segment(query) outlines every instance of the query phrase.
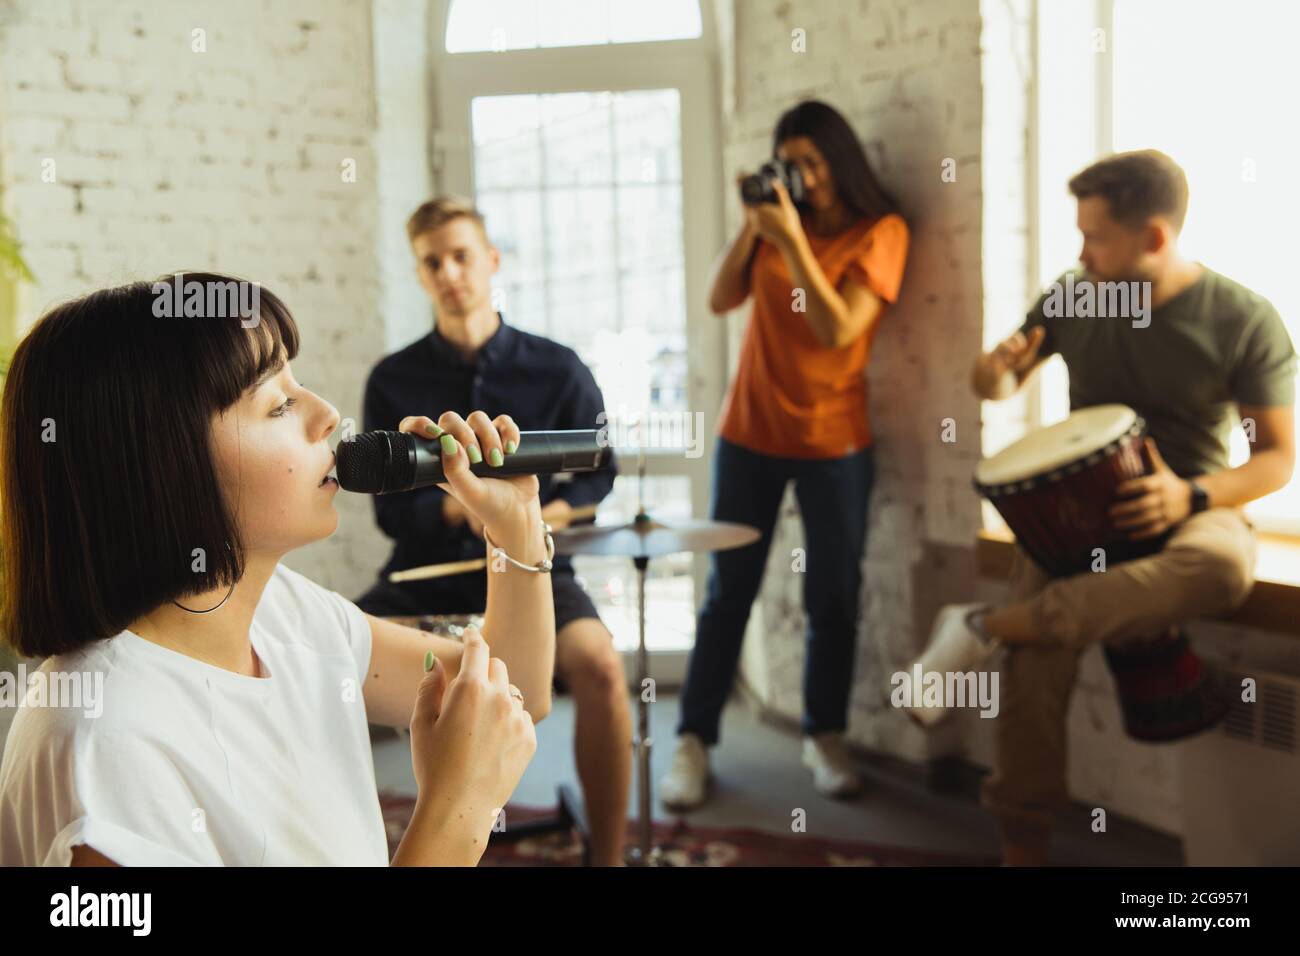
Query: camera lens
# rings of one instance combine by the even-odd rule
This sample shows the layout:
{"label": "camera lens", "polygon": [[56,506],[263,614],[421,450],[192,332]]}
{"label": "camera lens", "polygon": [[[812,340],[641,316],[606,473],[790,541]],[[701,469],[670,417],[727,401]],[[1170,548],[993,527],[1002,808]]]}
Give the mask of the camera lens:
{"label": "camera lens", "polygon": [[764,201],[766,191],[764,178],[760,175],[751,175],[746,177],[741,181],[740,190],[742,201],[747,204],[753,205]]}

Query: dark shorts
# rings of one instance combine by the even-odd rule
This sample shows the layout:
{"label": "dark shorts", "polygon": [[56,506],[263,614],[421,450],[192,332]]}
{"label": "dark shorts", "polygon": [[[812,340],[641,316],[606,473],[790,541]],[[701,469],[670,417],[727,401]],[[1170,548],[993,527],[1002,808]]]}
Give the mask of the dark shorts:
{"label": "dark shorts", "polygon": [[[417,584],[396,584],[381,580],[355,601],[364,612],[380,617],[411,616],[426,614],[463,614],[482,613],[485,606],[485,582],[480,588],[478,581],[433,588],[420,588]],[[582,618],[599,618],[596,608],[571,571],[553,572],[551,578],[557,632],[572,621]]]}
{"label": "dark shorts", "polygon": [[[464,582],[436,581],[437,588],[419,588],[420,582],[402,585],[381,580],[354,602],[365,612],[379,617],[412,616],[427,614],[461,614],[482,613],[484,609],[486,576],[471,576]],[[551,577],[557,632],[571,622],[583,618],[599,618],[595,606],[576,579],[572,570],[551,572]],[[568,688],[558,673],[553,676],[553,686],[562,694]]]}

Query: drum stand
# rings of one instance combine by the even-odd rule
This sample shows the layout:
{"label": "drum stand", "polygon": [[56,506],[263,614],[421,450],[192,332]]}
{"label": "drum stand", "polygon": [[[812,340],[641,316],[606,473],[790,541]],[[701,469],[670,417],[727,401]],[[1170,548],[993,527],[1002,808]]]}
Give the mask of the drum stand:
{"label": "drum stand", "polygon": [[654,866],[667,864],[662,848],[652,845],[653,804],[652,800],[650,710],[645,688],[650,677],[646,641],[646,581],[650,557],[687,552],[700,552],[724,550],[749,544],[759,539],[758,529],[726,522],[686,520],[663,523],[652,518],[645,509],[644,484],[646,465],[644,448],[638,448],[638,509],[633,522],[624,525],[574,527],[555,534],[556,554],[631,557],[637,574],[637,598],[638,632],[637,658],[638,720],[632,743],[637,778],[638,816],[636,845],[626,850],[624,859],[629,866]]}
{"label": "drum stand", "polygon": [[[649,734],[649,706],[644,690],[648,676],[648,661],[645,620],[645,586],[649,557],[638,556],[633,559],[637,574],[639,634],[637,653],[638,723],[632,743],[637,765],[638,778],[638,840],[636,846],[628,848],[624,858],[629,866],[657,866],[663,863],[662,848],[652,845],[652,811],[651,754],[652,740]],[[636,517],[637,522],[649,521],[643,510]]]}
{"label": "drum stand", "polygon": [[[647,555],[637,555],[632,558],[637,575],[638,636],[636,684],[638,701],[638,720],[632,743],[638,775],[638,807],[637,844],[625,851],[625,862],[630,866],[658,866],[664,863],[662,848],[652,844],[653,803],[652,799],[650,713],[645,691],[646,682],[649,678],[648,655],[646,643],[646,601],[645,588],[649,559]],[[644,491],[646,460],[644,447],[638,447],[638,511],[634,519],[634,526],[645,527],[651,521],[645,510]]]}

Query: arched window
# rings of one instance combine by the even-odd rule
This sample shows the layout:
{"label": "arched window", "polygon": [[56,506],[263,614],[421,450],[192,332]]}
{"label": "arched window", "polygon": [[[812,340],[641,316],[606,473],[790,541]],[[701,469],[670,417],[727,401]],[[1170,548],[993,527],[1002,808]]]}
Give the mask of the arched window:
{"label": "arched window", "polygon": [[653,4],[618,0],[453,0],[447,21],[445,48],[448,53],[482,52],[675,40],[700,38],[703,30],[699,0],[659,0]]}

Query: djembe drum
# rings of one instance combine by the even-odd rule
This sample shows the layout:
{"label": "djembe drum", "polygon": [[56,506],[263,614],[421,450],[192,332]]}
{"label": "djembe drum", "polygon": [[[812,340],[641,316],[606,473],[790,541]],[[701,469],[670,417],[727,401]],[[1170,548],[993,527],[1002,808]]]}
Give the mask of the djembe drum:
{"label": "djembe drum", "polygon": [[[1018,544],[1037,565],[1056,578],[1090,571],[1101,556],[1105,566],[1155,553],[1163,547],[1169,535],[1136,542],[1114,526],[1109,515],[1121,483],[1150,473],[1150,465],[1143,451],[1145,424],[1132,408],[1112,403],[1078,410],[1061,423],[1036,431],[979,464],[974,487],[993,504],[1016,536]],[[1104,648],[1106,661],[1116,680],[1126,731],[1137,740],[1164,741],[1187,737],[1219,722],[1228,707],[1218,678],[1192,650],[1184,632],[1176,629],[1148,640]]]}

